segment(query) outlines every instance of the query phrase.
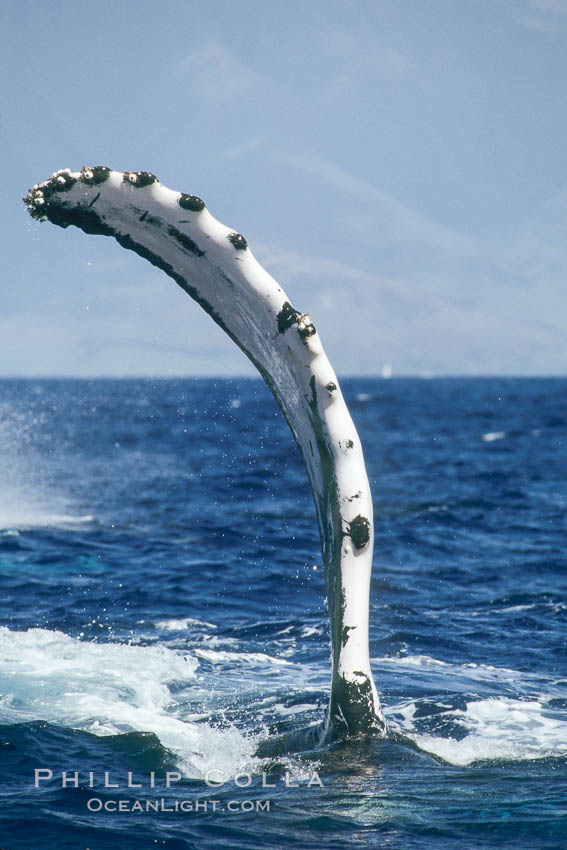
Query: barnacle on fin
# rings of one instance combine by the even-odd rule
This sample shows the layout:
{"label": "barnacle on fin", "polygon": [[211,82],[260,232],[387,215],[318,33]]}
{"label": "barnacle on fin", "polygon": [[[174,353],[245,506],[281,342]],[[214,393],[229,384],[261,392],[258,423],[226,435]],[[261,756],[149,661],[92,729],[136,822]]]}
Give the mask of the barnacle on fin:
{"label": "barnacle on fin", "polygon": [[37,184],[28,191],[28,195],[23,200],[33,218],[39,219],[44,217],[44,209],[50,198],[56,193],[64,192],[69,190],[76,184],[77,180],[71,173],[69,169],[54,172],[50,179],[40,184]]}
{"label": "barnacle on fin", "polygon": [[157,181],[157,177],[153,173],[142,171],[136,172],[124,172],[123,180],[138,188],[142,188],[151,185]]}
{"label": "barnacle on fin", "polygon": [[89,185],[98,185],[105,182],[109,177],[111,169],[105,166],[100,166],[90,167],[86,166],[81,170],[80,181]]}
{"label": "barnacle on fin", "polygon": [[370,525],[369,520],[361,515],[357,515],[348,525],[348,533],[356,549],[362,549],[368,544],[370,537]]}
{"label": "barnacle on fin", "polygon": [[316,330],[308,314],[303,314],[298,319],[298,331],[300,336],[304,341],[315,334]]}
{"label": "barnacle on fin", "polygon": [[55,191],[56,192],[66,191],[72,188],[77,182],[77,178],[73,177],[69,169],[66,169],[53,174],[51,178],[47,183],[44,192],[46,187],[51,192]]}
{"label": "barnacle on fin", "polygon": [[238,233],[234,232],[229,234],[227,238],[231,243],[237,250],[245,250],[248,245],[247,241],[244,236]]}
{"label": "barnacle on fin", "polygon": [[205,204],[203,200],[197,196],[183,193],[181,193],[178,199],[179,206],[184,209],[195,212],[200,212],[205,208]]}

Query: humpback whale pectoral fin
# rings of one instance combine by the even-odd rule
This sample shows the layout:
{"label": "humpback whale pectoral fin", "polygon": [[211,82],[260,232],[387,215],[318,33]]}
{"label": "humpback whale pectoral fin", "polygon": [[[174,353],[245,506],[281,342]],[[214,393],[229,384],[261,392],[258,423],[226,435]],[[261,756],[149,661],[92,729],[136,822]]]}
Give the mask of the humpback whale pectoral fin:
{"label": "humpback whale pectoral fin", "polygon": [[172,277],[240,347],[265,379],[280,406],[301,451],[312,487],[322,545],[331,628],[332,660],[331,696],[324,722],[301,732],[297,738],[303,748],[312,748],[344,736],[364,734],[384,734],[385,725],[370,668],[368,648],[369,593],[373,543],[372,500],[360,442],[334,373],[310,316],[295,309],[279,285],[257,262],[243,235],[213,219],[201,197],[173,191],[162,185],[153,173],[144,171],[116,172],[105,166],[94,166],[73,174],[68,168],[54,173],[50,179],[33,187],[24,200],[32,217],[66,228],[72,224],[87,233],[110,236]]}
{"label": "humpback whale pectoral fin", "polygon": [[331,699],[325,713],[324,722],[261,742],[256,752],[258,757],[276,757],[289,753],[316,750],[329,744],[353,738],[386,737],[386,725],[380,712],[376,713],[374,690],[370,678],[361,671],[355,671],[356,680],[338,676],[334,681]]}
{"label": "humpback whale pectoral fin", "polygon": [[385,723],[381,714],[376,711],[374,687],[369,675],[361,671],[355,671],[349,676],[339,674],[333,682],[331,698],[328,710],[328,728],[327,737],[331,739],[347,737],[374,732],[381,735],[385,735]]}

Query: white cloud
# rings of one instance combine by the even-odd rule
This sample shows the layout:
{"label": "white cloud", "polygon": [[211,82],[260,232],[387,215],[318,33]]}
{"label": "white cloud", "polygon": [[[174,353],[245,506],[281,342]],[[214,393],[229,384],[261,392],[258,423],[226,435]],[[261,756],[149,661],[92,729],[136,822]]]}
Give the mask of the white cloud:
{"label": "white cloud", "polygon": [[567,0],[529,0],[529,5],[538,10],[545,12],[567,13]]}
{"label": "white cloud", "polygon": [[552,35],[565,32],[567,11],[567,0],[527,0],[526,5],[521,7],[513,6],[513,12],[522,26],[547,35]]}
{"label": "white cloud", "polygon": [[182,72],[189,75],[191,84],[197,94],[203,98],[208,104],[217,105],[231,101],[242,96],[256,85],[258,81],[257,75],[248,68],[222,44],[216,41],[210,41],[204,45],[191,51],[184,58],[182,64]]}
{"label": "white cloud", "polygon": [[[407,206],[387,193],[368,182],[360,179],[323,158],[304,156],[282,156],[287,164],[311,174],[355,199],[372,202],[388,216],[391,235],[396,239],[404,242],[424,244],[450,254],[457,253],[465,256],[475,252],[475,243],[471,238],[455,231]],[[353,211],[349,214],[348,223],[354,228],[360,231],[369,226],[368,219],[364,220]]]}

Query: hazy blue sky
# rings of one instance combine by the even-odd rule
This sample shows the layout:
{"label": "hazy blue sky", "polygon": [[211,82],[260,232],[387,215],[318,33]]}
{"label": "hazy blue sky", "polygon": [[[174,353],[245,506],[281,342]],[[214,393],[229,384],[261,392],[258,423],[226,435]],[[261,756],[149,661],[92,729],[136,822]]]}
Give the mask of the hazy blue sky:
{"label": "hazy blue sky", "polygon": [[150,170],[169,187],[202,196],[215,217],[244,233],[257,257],[283,285],[296,307],[311,314],[338,374],[376,374],[389,361],[395,374],[567,374],[567,0],[230,0],[114,0],[110,2],[2,0],[0,25],[1,95],[3,272],[0,293],[0,375],[251,374],[246,358],[171,280],[110,240],[32,222],[20,200],[30,186],[59,168],[103,164],[119,170]]}

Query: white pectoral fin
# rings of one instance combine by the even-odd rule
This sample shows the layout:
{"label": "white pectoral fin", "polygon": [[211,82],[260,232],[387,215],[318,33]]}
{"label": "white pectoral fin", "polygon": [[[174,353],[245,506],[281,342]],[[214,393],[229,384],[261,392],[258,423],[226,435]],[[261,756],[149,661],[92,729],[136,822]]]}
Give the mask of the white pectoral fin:
{"label": "white pectoral fin", "polygon": [[87,233],[113,236],[121,246],[133,251],[167,273],[214,319],[247,355],[268,383],[288,422],[305,461],[314,496],[322,544],[331,622],[333,669],[331,701],[327,717],[326,737],[332,736],[339,716],[346,723],[346,733],[365,730],[383,733],[384,723],[368,659],[368,613],[373,541],[372,502],[361,445],[335,375],[310,316],[295,309],[281,287],[256,260],[243,235],[215,220],[199,197],[167,189],[149,172],[117,172],[101,166],[83,168],[81,172],[58,171],[48,180],[33,187],[24,200],[32,217],[66,227],[73,224]]}

